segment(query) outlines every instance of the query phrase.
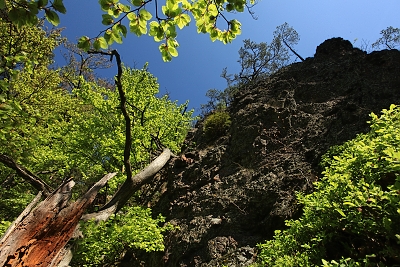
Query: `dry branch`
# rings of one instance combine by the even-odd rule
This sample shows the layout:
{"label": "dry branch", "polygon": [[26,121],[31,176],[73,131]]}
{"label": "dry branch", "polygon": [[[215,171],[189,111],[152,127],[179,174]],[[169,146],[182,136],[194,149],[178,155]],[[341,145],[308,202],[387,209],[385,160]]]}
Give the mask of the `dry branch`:
{"label": "dry branch", "polygon": [[101,208],[99,212],[84,215],[81,219],[86,220],[94,219],[98,221],[107,220],[110,215],[116,212],[122,208],[130,198],[140,187],[154,176],[158,172],[164,167],[173,154],[169,149],[164,149],[163,153],[159,156],[140,172],[130,179],[126,179],[121,187],[113,197],[106,205]]}
{"label": "dry branch", "polygon": [[38,177],[27,169],[18,164],[9,156],[2,154],[0,154],[0,162],[1,162],[8,167],[16,171],[18,175],[28,182],[36,189],[39,191],[42,191],[45,196],[47,196],[54,190]]}

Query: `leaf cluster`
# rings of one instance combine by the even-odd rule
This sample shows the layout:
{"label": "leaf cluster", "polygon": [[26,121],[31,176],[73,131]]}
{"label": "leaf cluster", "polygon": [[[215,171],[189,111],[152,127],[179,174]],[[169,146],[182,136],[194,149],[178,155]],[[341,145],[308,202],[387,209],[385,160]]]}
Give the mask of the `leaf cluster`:
{"label": "leaf cluster", "polygon": [[55,0],[51,1],[45,0],[37,0],[33,1],[23,0],[0,0],[0,10],[7,10],[7,20],[10,20],[14,25],[21,26],[27,25],[32,26],[37,25],[39,21],[40,12],[43,11],[48,22],[56,26],[60,23],[60,21],[58,13],[64,14],[66,13],[66,9],[63,3],[63,0]]}
{"label": "leaf cluster", "polygon": [[260,245],[259,263],[263,266],[392,266],[397,262],[400,249],[400,235],[398,226],[400,221],[400,107],[391,105],[389,110],[384,109],[380,117],[371,113],[371,131],[366,134],[362,134],[340,146],[333,147],[323,158],[322,165],[325,169],[323,178],[316,184],[316,191],[308,195],[298,194],[299,203],[304,205],[302,218],[295,220],[285,222],[289,229],[282,231],[276,231],[274,239]]}
{"label": "leaf cluster", "polygon": [[[190,24],[193,17],[196,22],[197,32],[202,33],[209,33],[212,41],[219,40],[225,44],[233,41],[241,32],[241,23],[235,19],[228,20],[225,13],[234,12],[242,12],[247,8],[251,14],[250,7],[245,0],[197,0],[193,1],[183,0],[166,0],[160,12],[158,8],[158,0],[131,0],[126,5],[117,0],[99,0],[99,5],[104,12],[101,23],[108,27],[95,38],[83,36],[78,40],[78,47],[86,51],[92,49],[96,50],[107,49],[114,43],[122,43],[128,32],[140,36],[148,33],[157,42],[164,41],[159,47],[163,60],[168,61],[178,56],[177,28],[182,29]],[[5,10],[3,14],[6,20],[17,26],[27,25],[32,26],[37,24],[42,11],[47,21],[56,26],[61,22],[58,13],[66,14],[66,9],[62,0],[55,0],[51,1],[45,0],[0,0],[0,9]],[[220,29],[218,20],[224,20],[226,25],[225,29]],[[254,5],[256,1],[250,0],[250,5]],[[155,2],[153,7],[149,7],[151,2]],[[154,12],[148,11],[154,7]]]}
{"label": "leaf cluster", "polygon": [[[152,0],[133,0],[128,4],[123,4],[117,0],[99,0],[100,5],[105,14],[102,15],[102,23],[108,28],[95,38],[91,38],[84,36],[79,39],[78,46],[86,51],[92,48],[96,50],[102,49],[106,49],[114,43],[122,43],[127,34],[128,30],[132,33],[138,36],[147,34],[153,37],[156,42],[162,42],[159,47],[162,57],[164,61],[170,61],[173,57],[177,57],[179,44],[177,40],[177,28],[182,29],[190,24],[193,17],[196,22],[197,31],[200,33],[209,33],[212,41],[218,40],[224,43],[229,43],[241,33],[241,23],[235,19],[227,20],[223,13],[226,12],[243,12],[247,4],[245,0],[217,0],[219,1],[205,0],[192,1],[184,0],[166,0],[164,5],[161,6],[162,15],[158,10],[158,1],[155,0],[155,12],[151,13],[149,7]],[[227,29],[221,30],[217,25],[218,18],[224,20],[227,25]],[[128,28],[124,23],[125,17],[128,21]]]}
{"label": "leaf cluster", "polygon": [[18,79],[18,74],[22,69],[26,72],[33,74],[34,70],[40,65],[48,65],[52,63],[53,55],[53,49],[61,43],[62,39],[59,30],[46,31],[42,29],[40,24],[33,27],[24,25],[19,27],[8,21],[6,19],[0,18],[0,33],[2,37],[0,40],[0,94],[10,94],[12,90],[9,83]]}
{"label": "leaf cluster", "polygon": [[117,214],[112,216],[108,221],[97,223],[93,221],[86,222],[81,224],[81,229],[85,238],[79,240],[77,246],[71,266],[115,266],[121,259],[121,255],[132,249],[140,249],[147,252],[164,250],[163,235],[164,231],[170,231],[177,228],[171,224],[159,225],[165,222],[165,217],[159,215],[155,220],[151,216],[151,210],[147,208],[135,207],[129,207]]}
{"label": "leaf cluster", "polygon": [[[119,96],[113,87],[100,85],[96,79],[85,81],[83,77],[75,78],[80,72],[68,73],[68,69],[59,70],[48,67],[52,62],[52,51],[59,42],[59,32],[48,34],[35,26],[16,27],[8,22],[0,21],[0,32],[8,35],[10,39],[0,41],[5,45],[0,48],[1,58],[10,58],[25,51],[29,60],[34,63],[28,68],[25,63],[15,66],[16,72],[12,75],[8,75],[11,69],[4,71],[1,81],[4,85],[0,92],[0,154],[6,154],[38,176],[46,183],[55,189],[64,179],[73,178],[77,183],[74,189],[74,194],[79,195],[106,173],[118,171],[120,175],[109,183],[109,194],[115,191],[124,177],[123,160],[125,133],[124,120],[121,114]],[[149,163],[163,145],[176,152],[178,151],[193,120],[192,111],[186,111],[188,103],[180,104],[165,97],[156,97],[159,92],[156,78],[145,69],[139,70],[124,68],[122,81],[128,102],[128,111],[132,118],[132,134],[134,138],[131,155],[133,169],[137,172]],[[36,193],[31,186],[16,178],[15,172],[0,164],[0,217],[5,220],[12,220],[33,197]],[[81,86],[71,90],[74,86],[62,87],[64,76],[73,76],[73,83]]]}
{"label": "leaf cluster", "polygon": [[[124,178],[123,158],[127,133],[126,121],[121,113],[122,104],[120,91],[123,89],[126,106],[123,110],[129,113],[130,133],[133,137],[132,146],[128,152],[135,173],[144,168],[164,146],[177,153],[193,120],[192,111],[187,111],[188,102],[181,105],[165,96],[157,97],[159,93],[157,79],[147,71],[146,67],[140,70],[122,67],[118,91],[113,87],[105,86],[96,79],[84,80],[85,70],[75,71],[73,66],[62,70],[50,67],[52,60],[52,52],[59,42],[59,32],[47,34],[36,25],[23,24],[18,26],[6,20],[0,19],[0,32],[10,39],[0,41],[5,45],[0,48],[1,69],[0,110],[0,155],[10,157],[17,164],[44,183],[54,188],[67,179],[73,178],[76,183],[74,194],[79,195],[106,173],[119,172],[119,176],[107,185],[104,199],[107,200],[107,194],[115,192]],[[100,263],[110,264],[117,262],[125,250],[140,249],[147,251],[156,251],[164,249],[162,232],[176,228],[168,224],[161,226],[165,219],[160,216],[156,219],[152,219],[150,210],[137,207],[127,207],[123,212],[113,216],[111,220],[97,225],[91,222],[83,226],[86,238],[82,240],[76,264],[82,266]],[[0,168],[0,229],[1,233],[32,199],[36,193],[37,188],[33,189],[25,175],[8,165],[3,156]],[[72,86],[62,87],[65,76],[71,76]],[[50,4],[54,7],[59,1],[54,1]],[[147,16],[142,10],[141,15]]]}

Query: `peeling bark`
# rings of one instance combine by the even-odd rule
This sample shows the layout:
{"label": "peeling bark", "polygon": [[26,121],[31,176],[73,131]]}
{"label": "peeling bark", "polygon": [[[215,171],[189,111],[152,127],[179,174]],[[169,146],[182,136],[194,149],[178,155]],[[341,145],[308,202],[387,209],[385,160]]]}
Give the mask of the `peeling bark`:
{"label": "peeling bark", "polygon": [[71,190],[74,185],[72,180],[66,182],[39,204],[35,209],[31,210],[32,204],[27,208],[11,230],[2,238],[0,245],[0,266],[14,267],[31,266],[56,266],[62,259],[64,255],[60,255],[60,253],[71,237],[86,208],[91,204],[99,190],[107,183],[107,181],[116,175],[116,173],[110,173],[105,176],[98,182],[82,197],[74,203],[70,204]]}

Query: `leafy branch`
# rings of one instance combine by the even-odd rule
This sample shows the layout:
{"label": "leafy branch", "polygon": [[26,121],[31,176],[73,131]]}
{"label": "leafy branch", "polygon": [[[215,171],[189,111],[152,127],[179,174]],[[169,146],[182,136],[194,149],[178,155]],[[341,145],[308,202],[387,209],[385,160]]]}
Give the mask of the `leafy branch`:
{"label": "leafy branch", "polygon": [[[104,11],[102,23],[110,27],[99,33],[98,37],[92,38],[84,36],[79,39],[78,46],[86,51],[93,49],[95,50],[106,49],[115,42],[122,43],[122,37],[126,37],[128,29],[123,23],[124,19],[129,19],[129,27],[130,31],[138,36],[148,33],[157,42],[165,41],[159,47],[162,57],[164,61],[169,61],[174,57],[178,56],[177,48],[179,44],[176,39],[177,35],[176,28],[182,29],[191,23],[191,13],[196,22],[197,30],[200,33],[209,33],[212,41],[219,40],[225,44],[231,42],[234,38],[241,33],[241,26],[240,22],[234,19],[229,21],[222,12],[243,12],[246,6],[250,13],[250,8],[244,0],[202,0],[191,2],[187,0],[166,0],[166,3],[161,8],[165,18],[160,18],[158,10],[158,1],[155,0],[155,20],[152,20],[153,16],[145,7],[154,0],[143,1],[139,0],[132,1],[133,6],[138,6],[131,10],[131,6],[122,4],[117,0],[100,0],[101,9]],[[216,24],[219,17],[223,18],[227,23],[227,30],[220,30]],[[254,4],[253,0],[249,1]]]}

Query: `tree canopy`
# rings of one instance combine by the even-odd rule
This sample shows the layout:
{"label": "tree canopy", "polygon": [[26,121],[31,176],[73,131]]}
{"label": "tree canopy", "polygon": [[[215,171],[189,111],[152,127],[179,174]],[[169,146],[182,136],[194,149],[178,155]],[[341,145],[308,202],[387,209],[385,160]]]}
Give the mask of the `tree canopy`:
{"label": "tree canopy", "polygon": [[[119,221],[112,219],[107,225],[108,229],[117,229],[129,244],[124,249],[141,248],[149,251],[162,249],[162,232],[172,227],[159,227],[162,217],[152,219],[151,211],[137,207],[131,197],[140,186],[166,163],[170,156],[170,151],[177,153],[194,119],[193,111],[187,110],[188,103],[179,104],[165,96],[159,96],[157,79],[148,71],[146,65],[141,69],[134,69],[123,65],[116,51],[96,54],[88,54],[70,44],[70,49],[77,57],[71,57],[68,65],[60,68],[52,67],[54,49],[64,42],[60,30],[45,30],[41,21],[37,20],[37,11],[44,10],[48,20],[52,20],[56,11],[63,13],[62,1],[47,2],[1,1],[0,31],[3,35],[0,62],[1,83],[0,96],[0,204],[0,233],[4,231],[32,200],[34,204],[41,199],[34,196],[40,191],[51,199],[62,190],[70,190],[75,183],[75,189],[71,198],[94,214],[107,203],[116,203],[103,219],[125,215],[133,220],[131,228],[118,226]],[[104,65],[98,56],[105,56],[108,61],[111,55],[117,57],[118,72],[113,85],[92,75],[93,67]],[[101,242],[101,238],[95,240],[91,234],[105,230],[96,224],[88,223],[83,229],[88,238],[79,248],[82,253],[76,255],[86,255],[75,262],[79,265],[83,261],[94,262],[95,254],[87,256],[84,251],[95,244],[90,242]],[[83,202],[82,195],[93,200],[99,189],[86,191],[93,185],[103,184],[108,183],[91,206]],[[21,20],[22,8],[33,16]],[[145,230],[146,226],[159,233],[151,236]],[[38,204],[36,211],[46,209],[46,205]],[[70,206],[73,214],[78,206]],[[7,242],[9,234],[1,241]],[[64,245],[70,237],[64,237]],[[155,161],[158,166],[150,168]],[[71,224],[70,232],[76,228]],[[85,209],[79,210],[80,217]],[[5,259],[0,252],[0,260]],[[119,236],[114,236],[116,243]]]}
{"label": "tree canopy", "polygon": [[[96,37],[83,36],[79,39],[78,46],[85,51],[92,50],[108,49],[114,43],[122,43],[128,32],[140,36],[144,34],[148,34],[153,37],[156,42],[162,42],[159,47],[163,60],[168,62],[174,57],[178,56],[177,28],[181,29],[189,25],[193,17],[195,21],[198,33],[208,33],[212,41],[218,40],[226,44],[235,39],[237,35],[241,34],[241,23],[235,19],[228,19],[225,13],[242,12],[249,10],[255,4],[255,0],[219,0],[215,1],[205,0],[188,1],[184,0],[166,0],[164,4],[156,0],[132,0],[124,4],[118,0],[100,0],[99,4],[104,13],[100,22],[106,27]],[[0,0],[0,9],[8,10],[7,19],[16,25],[34,25],[38,23],[38,17],[43,12],[47,21],[56,26],[60,23],[59,15],[67,12],[62,0],[38,0],[34,1],[22,0],[13,1],[5,0]]]}

